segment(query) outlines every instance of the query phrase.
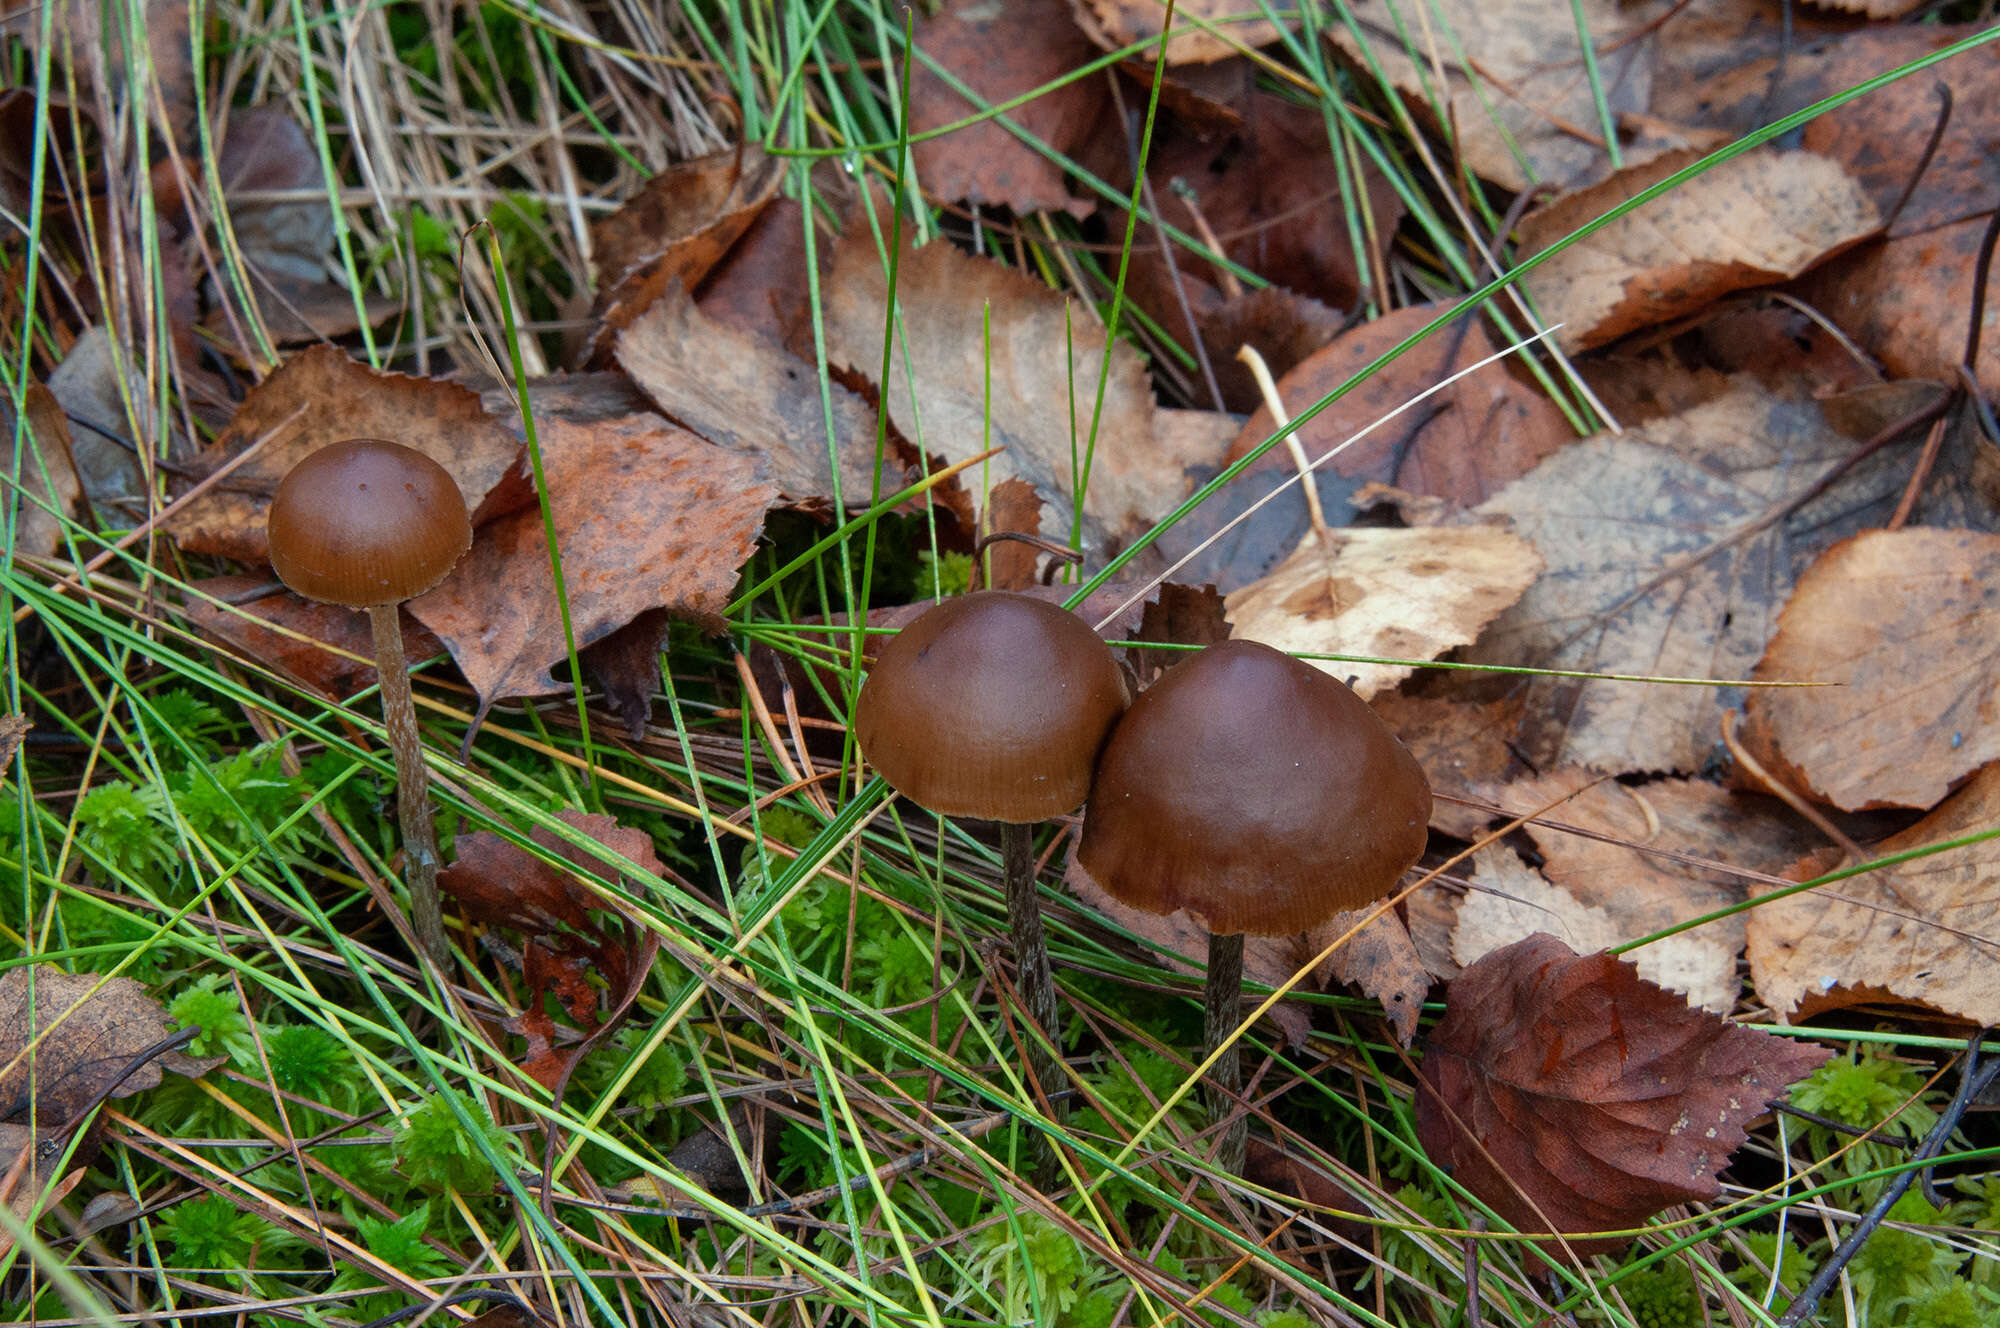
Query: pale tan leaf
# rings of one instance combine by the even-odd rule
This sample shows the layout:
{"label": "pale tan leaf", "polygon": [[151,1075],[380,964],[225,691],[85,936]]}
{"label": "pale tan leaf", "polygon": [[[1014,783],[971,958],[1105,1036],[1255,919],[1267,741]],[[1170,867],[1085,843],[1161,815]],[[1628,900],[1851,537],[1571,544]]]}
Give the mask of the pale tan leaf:
{"label": "pale tan leaf", "polygon": [[[1406,529],[1371,527],[1329,531],[1331,552],[1312,534],[1273,573],[1227,596],[1227,608],[1235,637],[1257,640],[1292,653],[1326,653],[1426,661],[1474,640],[1485,625],[1519,598],[1542,570],[1542,559],[1527,541],[1503,530],[1481,527]],[[1392,687],[1415,671],[1409,665],[1313,660],[1316,667],[1347,680],[1364,699]]]}
{"label": "pale tan leaf", "polygon": [[1828,550],[1801,578],[1756,674],[1757,678],[1823,681],[1839,686],[1758,691],[1749,699],[1745,739],[1767,761],[1816,797],[1848,810],[1885,806],[1932,807],[1957,780],[2000,756],[2000,727],[1992,719],[2000,683],[2000,535],[1907,527],[1855,536]]}
{"label": "pale tan leaf", "polygon": [[[1782,1019],[1799,1022],[1823,1011],[1860,1003],[1906,1003],[1990,1026],[2000,1019],[2000,842],[1989,840],[1758,905],[1749,912],[1747,949],[1757,994]],[[1990,764],[1921,822],[1871,848],[1871,854],[1887,856],[1964,836],[2000,824],[2000,764]],[[1797,880],[1811,879],[1841,864],[1837,850],[1802,859],[1788,875]]]}
{"label": "pale tan leaf", "polygon": [[[1764,148],[1728,160],[1579,240],[1528,273],[1522,281],[1546,323],[1562,323],[1556,338],[1565,349],[1578,351],[1695,311],[1730,291],[1787,280],[1876,231],[1881,219],[1865,190],[1837,163],[1814,154]],[[1531,256],[1697,159],[1698,153],[1681,151],[1626,169],[1602,183],[1566,196],[1525,218],[1519,231],[1523,256]]]}

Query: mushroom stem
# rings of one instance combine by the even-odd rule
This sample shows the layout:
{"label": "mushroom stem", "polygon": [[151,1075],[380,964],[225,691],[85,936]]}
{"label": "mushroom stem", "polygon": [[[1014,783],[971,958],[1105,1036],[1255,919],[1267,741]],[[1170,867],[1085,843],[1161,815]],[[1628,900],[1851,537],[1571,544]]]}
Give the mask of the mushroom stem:
{"label": "mushroom stem", "polygon": [[1051,1119],[1062,1120],[1067,1098],[1059,1095],[1066,1086],[1060,1062],[1050,1045],[1061,1036],[1056,994],[1048,957],[1046,939],[1036,895],[1034,873],[1033,827],[1028,824],[1002,823],[1000,830],[1009,920],[1018,966],[1018,986],[1027,1014],[1036,1028],[1026,1031],[1028,1066],[1034,1083],[1046,1099]]}
{"label": "mushroom stem", "polygon": [[384,719],[397,772],[398,804],[413,922],[420,945],[442,973],[451,956],[445,939],[437,881],[439,862],[427,776],[418,733],[399,618],[399,605],[376,605],[368,608],[377,658]]}
{"label": "mushroom stem", "polygon": [[1244,935],[1240,932],[1226,935],[1210,934],[1204,1008],[1205,1024],[1204,1049],[1209,1055],[1221,1050],[1209,1070],[1204,1090],[1211,1121],[1227,1121],[1217,1138],[1215,1159],[1219,1168],[1230,1174],[1241,1172],[1247,1148],[1247,1116],[1235,1109],[1241,1085],[1240,1054],[1233,1036],[1240,1021],[1243,974]]}

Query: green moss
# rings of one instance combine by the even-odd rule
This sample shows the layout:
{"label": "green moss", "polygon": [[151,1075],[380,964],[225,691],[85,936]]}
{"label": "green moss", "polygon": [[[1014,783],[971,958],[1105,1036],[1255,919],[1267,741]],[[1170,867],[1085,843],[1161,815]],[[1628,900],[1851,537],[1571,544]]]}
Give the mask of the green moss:
{"label": "green moss", "polygon": [[462,1093],[448,1089],[427,1098],[407,1114],[393,1144],[397,1165],[415,1186],[434,1192],[452,1191],[470,1196],[491,1193],[497,1176],[485,1153],[451,1107],[454,1102],[472,1122],[473,1128],[489,1150],[503,1159],[511,1154],[508,1138],[493,1122],[482,1104]]}

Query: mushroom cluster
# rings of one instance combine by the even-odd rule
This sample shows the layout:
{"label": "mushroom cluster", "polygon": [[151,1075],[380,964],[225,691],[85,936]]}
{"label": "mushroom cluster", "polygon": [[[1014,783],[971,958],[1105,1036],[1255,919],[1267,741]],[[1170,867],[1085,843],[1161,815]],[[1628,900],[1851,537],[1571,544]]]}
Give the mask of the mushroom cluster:
{"label": "mushroom cluster", "polygon": [[[1432,794],[1421,767],[1374,712],[1343,682],[1255,641],[1227,641],[1195,653],[1131,702],[1123,672],[1102,640],[1074,614],[1026,595],[986,591],[943,602],[922,615],[884,647],[857,700],[852,722],[862,753],[893,788],[934,812],[1000,821],[1009,914],[1026,1010],[1051,1043],[1060,1036],[1044,935],[1035,900],[1031,825],[1089,800],[1077,860],[1108,892],[1130,906],[1162,914],[1184,909],[1211,933],[1205,1000],[1206,1051],[1215,1055],[1206,1092],[1213,1117],[1232,1121],[1217,1143],[1217,1162],[1239,1170],[1248,1131],[1235,1106],[1241,1071],[1232,1039],[1240,1013],[1244,936],[1301,933],[1386,895],[1425,849]],[[1030,1040],[1030,1066],[1037,1084],[1052,1092],[1060,1066],[1043,1041]]]}

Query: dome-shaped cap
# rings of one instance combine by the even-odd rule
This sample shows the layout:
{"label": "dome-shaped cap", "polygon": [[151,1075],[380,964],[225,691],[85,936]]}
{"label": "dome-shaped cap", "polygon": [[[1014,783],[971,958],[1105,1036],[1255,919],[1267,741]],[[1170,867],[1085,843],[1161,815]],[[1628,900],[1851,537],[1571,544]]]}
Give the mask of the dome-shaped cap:
{"label": "dome-shaped cap", "polygon": [[1054,604],[1010,592],[982,591],[942,602],[913,621],[883,647],[859,695],[852,719],[862,754],[898,792],[937,813],[1019,823],[1039,821],[1071,811],[1087,796],[1096,755],[1130,699],[1124,676],[1110,649],[1080,618]]}
{"label": "dome-shaped cap", "polygon": [[471,544],[471,529],[463,497],[451,475],[428,455],[398,444],[376,439],[352,439],[317,450],[293,467],[280,483],[268,514],[269,559],[282,582],[308,600],[362,607],[399,603],[434,588],[452,569]]}
{"label": "dome-shaped cap", "polygon": [[1280,935],[1306,930],[1341,911],[1360,907],[1385,895],[1425,849],[1432,794],[1420,765],[1369,706],[1338,680],[1261,643],[1233,639],[1210,647],[1171,669],[1137,699],[1114,731],[1100,760],[1079,850],[1079,862],[1108,892],[1128,905],[1162,914],[1185,908],[1217,934]]}

